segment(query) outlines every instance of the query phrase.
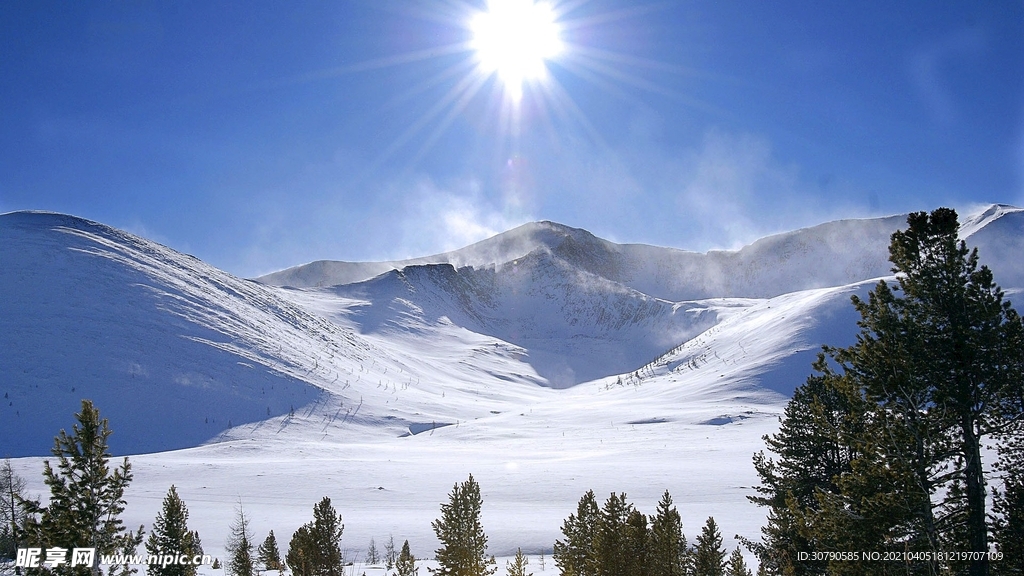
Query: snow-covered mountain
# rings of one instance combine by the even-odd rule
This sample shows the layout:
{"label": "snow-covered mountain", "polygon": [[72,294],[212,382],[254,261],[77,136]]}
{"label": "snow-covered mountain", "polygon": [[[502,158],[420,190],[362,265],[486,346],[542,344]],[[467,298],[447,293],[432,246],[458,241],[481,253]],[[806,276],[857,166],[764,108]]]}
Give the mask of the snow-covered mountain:
{"label": "snow-covered mountain", "polygon": [[[239,495],[248,500],[256,529],[273,528],[285,534],[307,520],[310,507],[330,488],[343,503],[353,548],[401,534],[423,553],[432,543],[428,524],[451,485],[471,472],[481,481],[497,551],[549,549],[558,527],[585,489],[626,491],[648,512],[668,487],[693,528],[711,513],[728,532],[755,537],[761,521],[744,500],[754,479],[749,457],[774,428],[785,399],[809,374],[811,361],[822,344],[848,345],[857,329],[849,295],[865,292],[889,273],[888,236],[905,223],[905,216],[832,222],[765,238],[736,251],[689,252],[659,247],[610,243],[582,230],[547,222],[529,224],[454,252],[403,262],[373,263],[317,262],[252,280],[240,279],[154,242],[93,222],[58,214],[22,212],[0,216],[0,456],[46,455],[57,430],[69,427],[82,397],[94,400],[115,431],[110,441],[116,454],[173,451],[132,457],[138,479],[128,509],[137,522],[150,522],[168,485],[174,482],[185,499],[202,500],[209,516],[195,515],[202,531],[222,530]],[[1024,285],[1024,209],[996,205],[963,218],[962,237],[976,245],[1012,298]],[[401,506],[398,516],[380,513]]]}

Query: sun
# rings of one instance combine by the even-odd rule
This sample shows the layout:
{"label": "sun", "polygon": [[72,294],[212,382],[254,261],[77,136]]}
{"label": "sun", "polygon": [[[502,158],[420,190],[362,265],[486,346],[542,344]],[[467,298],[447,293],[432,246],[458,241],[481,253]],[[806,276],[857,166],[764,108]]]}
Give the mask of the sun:
{"label": "sun", "polygon": [[474,16],[470,23],[473,38],[472,47],[475,52],[479,69],[486,75],[496,74],[502,83],[506,94],[512,101],[517,102],[522,98],[524,84],[544,78],[547,73],[546,62],[558,56],[564,48],[556,15],[549,4],[530,0],[489,0],[485,11]]}

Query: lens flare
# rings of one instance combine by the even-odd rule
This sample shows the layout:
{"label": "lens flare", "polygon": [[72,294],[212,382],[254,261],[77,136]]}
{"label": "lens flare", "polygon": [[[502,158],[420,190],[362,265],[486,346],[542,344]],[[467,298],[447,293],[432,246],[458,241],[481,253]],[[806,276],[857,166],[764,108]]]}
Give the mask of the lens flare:
{"label": "lens flare", "polygon": [[547,73],[546,62],[558,56],[564,49],[556,16],[550,5],[529,0],[490,0],[486,11],[476,15],[469,24],[473,34],[472,46],[475,51],[479,68],[487,74],[496,74],[504,86],[507,95],[514,101],[521,100],[524,83],[543,79]]}

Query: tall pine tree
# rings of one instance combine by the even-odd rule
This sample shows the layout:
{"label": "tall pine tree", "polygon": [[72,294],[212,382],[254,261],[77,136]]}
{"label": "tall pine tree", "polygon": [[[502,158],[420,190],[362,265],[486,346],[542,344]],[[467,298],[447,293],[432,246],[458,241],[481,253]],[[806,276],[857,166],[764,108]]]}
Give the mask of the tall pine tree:
{"label": "tall pine tree", "polygon": [[395,561],[395,576],[417,576],[419,569],[415,566],[416,558],[411,553],[408,540],[405,540],[400,552]]}
{"label": "tall pine tree", "polygon": [[231,527],[230,535],[226,544],[226,551],[228,555],[228,560],[226,566],[226,571],[229,576],[254,576],[256,571],[256,563],[254,555],[254,537],[249,526],[249,520],[244,511],[240,500],[236,510],[235,519]]}
{"label": "tall pine tree", "polygon": [[[44,480],[50,491],[50,501],[45,508],[37,502],[26,502],[25,540],[27,545],[48,548],[57,543],[66,548],[89,547],[96,550],[93,566],[71,566],[67,563],[51,570],[57,574],[85,576],[89,574],[100,576],[99,558],[104,554],[134,553],[142,540],[142,527],[135,533],[125,529],[119,517],[125,507],[124,492],[132,479],[131,467],[127,458],[115,469],[111,470],[108,440],[111,433],[107,420],[100,418],[98,409],[88,400],[83,400],[71,436],[61,429],[51,453],[57,458],[57,470],[52,469],[49,461],[44,461]],[[134,568],[124,566],[110,570],[117,573],[132,573]]]}
{"label": "tall pine tree", "polygon": [[634,510],[633,506],[628,502],[624,493],[616,494],[613,491],[602,507],[594,541],[594,558],[597,564],[595,573],[599,576],[625,576],[635,574],[636,558],[632,556],[629,525],[629,519]]}
{"label": "tall pine tree", "polygon": [[998,551],[1003,557],[997,562],[993,563],[993,573],[999,576],[1024,576],[1024,426],[1019,426],[1005,437],[999,447],[1000,458],[997,466],[1002,475],[1003,487],[996,492],[994,508],[997,516],[993,537]]}
{"label": "tall pine tree", "polygon": [[[178,495],[175,486],[172,485],[164,499],[162,509],[157,515],[146,543],[147,553],[154,556],[165,555],[182,555],[191,560],[204,554],[198,533],[188,529],[187,522],[189,513],[185,504]],[[175,563],[167,565],[147,564],[147,575],[152,576],[196,576],[198,565],[184,565]]]}
{"label": "tall pine tree", "polygon": [[725,560],[726,553],[722,547],[722,538],[716,523],[713,517],[709,517],[701,533],[697,538],[694,554],[694,576],[724,576]]}
{"label": "tall pine tree", "polygon": [[24,512],[22,506],[22,501],[24,497],[25,482],[14,470],[9,458],[5,458],[0,468],[0,562],[7,561],[14,562],[19,542],[18,533],[24,521]]}
{"label": "tall pine tree", "polygon": [[286,558],[288,564],[295,576],[341,576],[343,569],[343,559],[340,543],[344,528],[341,517],[332,506],[330,498],[324,497],[314,508],[314,520],[302,526],[293,535]]}
{"label": "tall pine tree", "polygon": [[[1024,326],[987,269],[960,238],[956,212],[944,208],[910,215],[907,230],[893,234],[889,252],[897,285],[880,282],[865,300],[853,297],[861,330],[853,347],[828,350],[828,362],[819,361],[820,380],[829,388],[842,391],[848,411],[839,397],[837,427],[814,430],[818,415],[807,402],[803,412],[788,410],[782,429],[768,448],[780,456],[778,460],[754,459],[763,483],[759,503],[771,507],[765,538],[755,548],[764,563],[799,551],[860,549],[876,551],[973,552],[971,559],[914,562],[900,567],[910,573],[931,574],[941,570],[980,576],[989,574],[989,513],[985,506],[988,490],[980,446],[1019,425],[1024,415]],[[829,565],[830,574],[858,573],[846,563]],[[822,573],[820,566],[800,566],[804,573]],[[824,469],[817,460],[840,465]]]}
{"label": "tall pine tree", "polygon": [[274,570],[280,571],[284,568],[278,543],[272,529],[267,537],[257,550],[257,557],[258,561],[267,571]]}
{"label": "tall pine tree", "polygon": [[600,513],[594,492],[589,489],[580,500],[575,514],[571,514],[563,523],[562,531],[564,539],[555,542],[552,553],[554,560],[560,571],[561,576],[594,576],[596,572],[596,561],[594,557],[594,544],[600,517]]}
{"label": "tall pine tree", "polygon": [[682,523],[680,515],[673,505],[671,494],[666,490],[659,502],[654,518],[652,519],[647,551],[647,567],[649,576],[685,576],[687,568],[686,560],[688,555],[686,539],[682,531]]}
{"label": "tall pine tree", "polygon": [[441,505],[441,517],[433,522],[432,526],[441,545],[436,551],[436,557],[439,567],[435,569],[429,569],[431,573],[440,576],[488,576],[496,571],[496,563],[493,556],[486,556],[487,539],[480,522],[482,500],[478,483],[469,475],[468,480],[454,486],[449,498],[449,503]]}

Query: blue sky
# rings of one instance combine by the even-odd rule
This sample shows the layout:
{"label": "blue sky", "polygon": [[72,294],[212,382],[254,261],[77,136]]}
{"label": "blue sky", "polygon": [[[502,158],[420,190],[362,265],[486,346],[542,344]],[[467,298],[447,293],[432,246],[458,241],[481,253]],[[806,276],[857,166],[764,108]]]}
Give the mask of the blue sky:
{"label": "blue sky", "polygon": [[765,234],[837,218],[996,202],[1024,205],[1024,2],[788,2],[576,0],[552,3],[564,50],[546,63],[547,77],[525,87],[518,105],[510,103],[498,79],[478,72],[469,22],[487,2],[353,0],[330,2],[0,2],[0,211],[38,209],[71,213],[137,232],[239,275],[251,276],[316,259],[367,260],[418,256],[461,246],[526,221],[546,219],[587,229],[604,238],[701,250],[739,245]]}

